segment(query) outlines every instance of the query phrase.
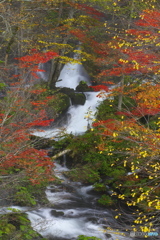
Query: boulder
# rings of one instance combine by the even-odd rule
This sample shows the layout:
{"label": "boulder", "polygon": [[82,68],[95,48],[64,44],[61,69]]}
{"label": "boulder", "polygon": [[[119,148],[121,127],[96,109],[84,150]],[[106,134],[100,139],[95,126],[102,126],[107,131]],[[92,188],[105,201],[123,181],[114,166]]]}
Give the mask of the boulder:
{"label": "boulder", "polygon": [[61,88],[59,91],[59,92],[64,94],[70,98],[72,105],[84,105],[86,100],[86,98],[84,94],[82,93],[77,93],[73,90],[75,89],[69,88],[63,87],[65,88]]}
{"label": "boulder", "polygon": [[76,91],[79,92],[84,92],[93,91],[93,89],[89,87],[85,81],[80,81],[79,85],[76,87]]}
{"label": "boulder", "polygon": [[82,93],[73,93],[75,94],[71,94],[70,98],[71,98],[72,105],[84,105],[86,100],[86,96]]}
{"label": "boulder", "polygon": [[64,212],[61,211],[51,210],[50,214],[51,212],[51,216],[52,215],[55,217],[60,217],[64,216]]}
{"label": "boulder", "polygon": [[59,90],[60,93],[63,93],[69,96],[70,98],[70,95],[74,93],[74,89],[65,87],[61,88]]}

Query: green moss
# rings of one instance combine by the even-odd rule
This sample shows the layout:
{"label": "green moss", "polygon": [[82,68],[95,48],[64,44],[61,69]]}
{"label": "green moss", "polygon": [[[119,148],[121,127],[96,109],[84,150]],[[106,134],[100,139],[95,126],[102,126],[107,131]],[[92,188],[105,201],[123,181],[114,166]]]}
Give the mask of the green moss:
{"label": "green moss", "polygon": [[3,215],[1,215],[0,226],[0,239],[7,240],[14,239],[18,240],[41,239],[45,240],[45,239],[41,237],[38,233],[34,231],[30,225],[30,221],[27,218],[26,214],[19,213],[19,211],[14,209],[9,209],[13,211],[14,212],[9,214]]}
{"label": "green moss", "polygon": [[[56,93],[57,103],[55,107],[55,101],[53,101],[53,103],[52,107],[57,110],[58,113],[60,113],[66,110],[67,110],[70,105],[70,101],[69,97],[65,94],[61,93],[58,93],[57,95]],[[49,106],[51,106],[51,103],[49,103]]]}
{"label": "green moss", "polygon": [[103,205],[110,206],[114,204],[114,203],[113,199],[109,196],[105,194],[104,193],[98,201],[99,203]]}
{"label": "green moss", "polygon": [[32,195],[28,190],[26,187],[19,186],[18,189],[18,190],[14,196],[14,200],[18,205],[25,206],[34,206],[36,205],[36,201],[34,197]]}
{"label": "green moss", "polygon": [[95,182],[100,180],[100,176],[98,171],[97,170],[96,165],[94,166],[90,164],[85,164],[87,165],[77,165],[77,167],[72,169],[68,172],[65,174],[74,181],[79,181],[85,183],[95,183]]}
{"label": "green moss", "polygon": [[82,93],[75,93],[70,95],[71,99],[73,105],[84,105],[86,100],[86,98],[84,94]]}
{"label": "green moss", "polygon": [[76,91],[80,92],[84,92],[93,91],[92,88],[89,87],[85,81],[80,81],[79,85],[76,87]]}
{"label": "green moss", "polygon": [[101,240],[101,239],[93,236],[89,237],[84,235],[79,235],[77,240]]}

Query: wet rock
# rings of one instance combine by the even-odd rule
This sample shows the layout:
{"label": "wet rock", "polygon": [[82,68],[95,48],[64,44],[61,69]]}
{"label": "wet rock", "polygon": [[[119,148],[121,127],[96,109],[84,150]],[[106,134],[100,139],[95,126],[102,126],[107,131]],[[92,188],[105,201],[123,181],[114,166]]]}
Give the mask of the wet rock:
{"label": "wet rock", "polygon": [[71,97],[71,101],[73,105],[84,105],[86,100],[86,96],[82,93],[73,93],[75,94],[71,94],[70,99]]}
{"label": "wet rock", "polygon": [[61,211],[51,210],[51,215],[53,215],[55,217],[60,217],[64,216],[64,212]]}
{"label": "wet rock", "polygon": [[[75,89],[69,88],[63,87],[65,88],[61,88],[59,91],[59,92],[64,94],[68,96],[71,100],[72,105],[84,105],[86,100],[86,98],[84,94],[82,93],[77,93],[73,90]],[[86,83],[85,85],[88,87]]]}
{"label": "wet rock", "polygon": [[61,88],[59,90],[60,93],[63,93],[69,96],[74,93],[74,89],[65,87]]}
{"label": "wet rock", "polygon": [[106,233],[105,236],[106,236],[108,240],[113,240],[112,236],[111,235],[111,234]]}
{"label": "wet rock", "polygon": [[76,91],[79,92],[86,92],[93,91],[93,89],[89,87],[85,81],[80,81],[79,85],[76,87]]}
{"label": "wet rock", "polygon": [[97,218],[95,217],[91,217],[87,219],[88,221],[94,224],[97,224]]}

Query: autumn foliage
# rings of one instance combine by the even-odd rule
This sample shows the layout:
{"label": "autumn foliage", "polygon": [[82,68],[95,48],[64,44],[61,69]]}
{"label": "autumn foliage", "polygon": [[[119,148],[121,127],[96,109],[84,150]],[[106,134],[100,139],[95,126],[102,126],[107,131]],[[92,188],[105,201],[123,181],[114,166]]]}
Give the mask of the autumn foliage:
{"label": "autumn foliage", "polygon": [[[12,46],[18,46],[16,61],[18,72],[7,79],[9,86],[6,91],[6,95],[0,102],[0,136],[1,140],[0,151],[0,175],[8,175],[11,170],[15,174],[21,172],[33,185],[53,180],[53,174],[52,170],[54,163],[47,155],[47,151],[35,148],[34,141],[30,138],[36,128],[41,131],[55,120],[48,115],[47,108],[57,98],[51,93],[52,83],[45,88],[25,85],[28,76],[32,76],[30,81],[38,79],[37,73],[45,71],[38,68],[40,63],[50,62],[52,71],[51,82],[56,83],[63,64],[68,62],[75,63],[87,62],[86,65],[90,71],[94,80],[94,86],[89,87],[98,93],[98,97],[107,97],[99,107],[102,111],[101,115],[97,112],[97,118],[87,132],[87,137],[75,137],[70,147],[76,152],[76,148],[82,148],[80,155],[80,161],[89,162],[88,168],[93,167],[95,175],[86,168],[85,173],[100,185],[104,178],[104,190],[109,183],[112,188],[112,197],[118,199],[132,208],[136,208],[136,212],[133,216],[131,230],[138,230],[146,232],[154,231],[154,227],[159,227],[160,193],[160,187],[159,183],[160,175],[160,88],[159,80],[160,70],[160,11],[153,8],[155,0],[133,1],[60,1],[23,1],[21,6],[13,17],[8,14],[9,22],[4,21],[2,25],[7,27],[3,31],[5,41],[5,67],[1,70],[8,72],[7,59],[11,52]],[[4,7],[0,11],[4,20],[5,10],[11,9],[5,0],[0,5]],[[150,9],[144,9],[138,17],[139,8],[134,14],[136,6],[143,8],[148,5]],[[80,58],[74,59],[69,55],[77,52]],[[80,42],[80,49],[77,50],[77,42]],[[27,11],[30,4],[32,11]],[[88,120],[92,119],[89,111]],[[13,32],[16,24],[18,29]],[[114,88],[109,88],[114,82]],[[129,19],[125,22],[126,18],[125,13]],[[86,148],[90,145],[92,150]],[[43,52],[39,49],[47,49]],[[13,5],[13,10],[17,7]],[[112,17],[108,15],[112,12]],[[11,24],[10,32],[8,30]],[[83,150],[83,158],[81,156]],[[119,218],[119,214],[115,218]]]}
{"label": "autumn foliage", "polygon": [[[160,204],[159,198],[160,194],[158,177],[159,179],[160,162],[159,164],[160,148],[160,85],[158,79],[160,71],[159,51],[160,21],[160,11],[146,10],[140,15],[140,19],[135,21],[135,28],[126,30],[123,38],[119,36],[113,37],[112,41],[105,44],[111,47],[112,54],[116,54],[114,59],[114,64],[110,65],[110,68],[104,70],[99,74],[99,78],[106,76],[117,76],[124,80],[111,92],[108,102],[111,110],[106,113],[106,119],[97,121],[92,124],[97,129],[103,140],[99,147],[100,152],[105,152],[109,149],[108,145],[110,140],[115,146],[108,153],[109,156],[117,157],[116,153],[119,152],[119,156],[115,162],[110,165],[114,167],[123,166],[126,171],[126,176],[121,176],[116,183],[120,193],[114,192],[113,195],[126,202],[128,206],[138,206],[136,218],[134,221],[133,230],[137,232],[137,228],[143,232],[152,231],[158,223],[156,219],[159,216]],[[122,99],[121,111],[117,108],[120,95]],[[107,58],[112,63],[109,54],[103,62],[107,62]],[[115,218],[119,218],[118,214]]]}
{"label": "autumn foliage", "polygon": [[[31,128],[48,126],[54,119],[47,119],[46,111],[41,109],[41,104],[39,110],[36,103],[36,110],[32,107],[32,103],[28,100],[26,101],[16,94],[12,100],[14,106],[10,105],[6,112],[4,108],[2,110],[0,122],[1,126],[1,146],[0,150],[1,160],[0,162],[1,174],[7,174],[8,169],[17,169],[24,170],[32,183],[35,184],[45,181],[49,180],[53,180],[52,173],[53,162],[47,157],[47,152],[44,150],[38,150],[33,147],[30,138]],[[12,93],[11,93],[13,98],[13,91]]]}
{"label": "autumn foliage", "polygon": [[[41,100],[40,96],[48,90],[44,89],[37,89],[32,87],[26,88],[25,84],[21,84],[21,76],[17,75],[17,81],[16,88],[11,88],[11,90],[7,92],[7,95],[4,100],[1,101],[1,113],[0,117],[1,135],[1,144],[0,151],[1,159],[0,164],[1,174],[6,174],[11,169],[17,169],[18,171],[23,170],[25,174],[33,184],[38,184],[44,182],[53,180],[53,174],[52,169],[54,165],[48,156],[46,150],[41,150],[35,149],[31,140],[30,137],[34,128],[39,127],[44,127],[49,126],[55,119],[49,119],[47,113],[45,109],[49,101],[55,97],[53,96],[46,96],[46,99]],[[38,71],[38,65],[41,61],[43,63],[58,55],[53,52],[42,53],[35,51],[33,53],[19,58],[19,66],[27,72],[28,70],[32,75]]]}

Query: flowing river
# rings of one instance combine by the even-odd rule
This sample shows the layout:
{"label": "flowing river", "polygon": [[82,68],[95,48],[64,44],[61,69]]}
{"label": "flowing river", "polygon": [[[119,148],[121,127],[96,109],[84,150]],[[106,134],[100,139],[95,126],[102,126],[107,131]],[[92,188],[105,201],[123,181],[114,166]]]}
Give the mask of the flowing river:
{"label": "flowing river", "polygon": [[53,204],[53,208],[40,208],[39,210],[33,211],[28,212],[28,217],[32,223],[32,227],[43,236],[50,240],[76,240],[79,235],[85,235],[90,237],[94,236],[103,240],[115,240],[117,239],[122,240],[126,240],[131,238],[129,236],[125,237],[123,233],[117,232],[114,230],[108,230],[107,227],[111,227],[115,226],[115,220],[111,210],[108,210],[97,205],[97,200],[98,196],[96,192],[94,192],[92,184],[86,186],[78,182],[73,182],[67,179],[62,173],[69,170],[65,165],[64,161],[63,166],[55,162],[55,170],[56,174],[63,182],[59,185],[50,185],[46,190],[46,195],[51,204]]}
{"label": "flowing river", "polygon": [[[126,238],[123,234],[112,229],[115,224],[115,220],[111,210],[108,210],[97,205],[98,194],[94,192],[92,185],[86,186],[78,182],[72,182],[65,177],[62,173],[69,170],[63,162],[63,166],[58,163],[55,163],[55,170],[56,174],[63,182],[59,185],[50,185],[46,190],[46,195],[51,204],[53,204],[54,208],[42,208],[36,211],[32,211],[28,212],[28,216],[32,224],[33,228],[46,238],[56,240],[75,240],[79,235],[94,236],[103,240],[110,239],[110,240],[123,239],[125,240],[130,239],[129,234]],[[104,98],[98,98],[96,92],[86,92],[86,101],[84,105],[70,106],[67,113],[70,117],[68,123],[64,126],[66,133],[81,134],[87,130],[88,125],[93,121],[94,115],[97,107]],[[85,81],[89,86],[90,84],[89,77],[81,64],[66,64],[62,70],[59,79],[62,79],[57,83],[57,87],[67,87],[75,89],[81,80]],[[42,137],[51,138],[60,134],[60,130],[52,128],[42,132],[35,132],[34,134]],[[108,231],[107,227],[111,227],[112,230]],[[90,114],[89,118],[85,116],[89,113]],[[45,80],[45,76],[42,76]],[[41,74],[46,74],[42,72]]]}
{"label": "flowing river", "polygon": [[[22,210],[26,210],[33,228],[43,236],[50,240],[76,240],[79,235],[85,235],[90,237],[94,236],[103,240],[126,240],[130,239],[129,234],[125,237],[122,232],[116,232],[115,227],[118,228],[116,221],[111,210],[101,207],[97,203],[98,195],[94,190],[92,185],[84,185],[79,182],[73,182],[66,178],[63,173],[70,170],[65,166],[65,159],[61,166],[57,161],[55,164],[55,173],[62,181],[62,183],[48,186],[45,193],[52,207],[45,208],[41,207],[37,210],[27,210],[27,208],[13,207]],[[84,105],[70,106],[67,113],[70,117],[67,124],[64,126],[66,133],[82,134],[87,130],[88,124],[91,125],[96,111],[96,108],[103,99],[104,98],[98,98],[96,92],[86,92],[86,101]],[[62,70],[59,79],[63,80],[57,83],[57,87],[69,87],[75,89],[80,81],[86,81],[89,86],[90,84],[89,77],[82,65],[78,64],[66,64]],[[43,137],[50,138],[60,134],[60,129],[48,129],[48,130],[39,132],[37,131],[33,134]],[[40,72],[42,78],[46,79],[45,73]],[[88,111],[90,116],[86,118]],[[109,226],[112,230],[107,230]]]}

